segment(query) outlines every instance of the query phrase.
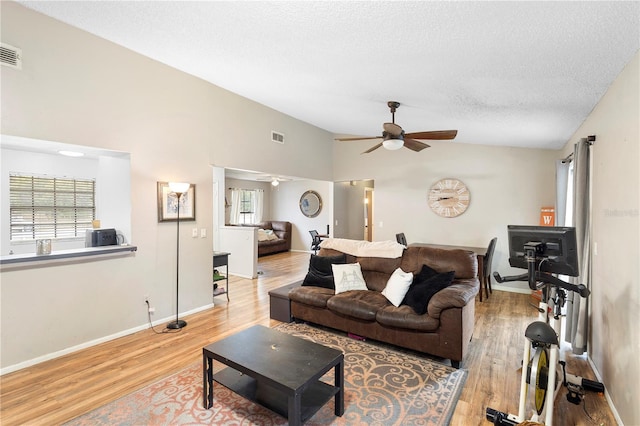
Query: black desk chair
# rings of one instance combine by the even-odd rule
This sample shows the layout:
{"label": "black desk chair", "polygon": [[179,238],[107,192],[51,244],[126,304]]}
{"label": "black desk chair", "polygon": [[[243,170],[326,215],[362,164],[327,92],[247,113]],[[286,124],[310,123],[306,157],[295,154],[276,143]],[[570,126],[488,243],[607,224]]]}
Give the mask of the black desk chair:
{"label": "black desk chair", "polygon": [[482,294],[483,286],[487,299],[492,292],[491,281],[491,273],[492,259],[497,241],[497,236],[490,241],[490,242],[486,253],[484,257],[483,264],[483,274],[480,285],[480,301],[482,301]]}
{"label": "black desk chair", "polygon": [[314,254],[317,254],[317,252],[320,248],[320,243],[322,242],[322,238],[318,234],[317,230],[310,230],[309,232],[312,238],[311,248],[314,252]]}
{"label": "black desk chair", "polygon": [[407,245],[407,241],[404,233],[399,233],[397,234],[396,235],[396,239],[398,243],[403,245],[406,247]]}

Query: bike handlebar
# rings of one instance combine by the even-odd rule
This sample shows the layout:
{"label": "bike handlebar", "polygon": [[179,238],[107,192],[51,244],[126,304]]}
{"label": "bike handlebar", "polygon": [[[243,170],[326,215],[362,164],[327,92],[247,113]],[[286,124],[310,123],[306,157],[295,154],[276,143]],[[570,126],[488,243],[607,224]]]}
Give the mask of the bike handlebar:
{"label": "bike handlebar", "polygon": [[[572,284],[564,281],[548,273],[536,271],[535,276],[536,281],[538,281],[568,290],[569,291],[573,291],[579,294],[583,297],[588,297],[590,293],[589,289],[583,284]],[[515,276],[508,276],[502,277],[498,272],[494,272],[494,277],[498,283],[517,281],[529,281],[529,273]]]}

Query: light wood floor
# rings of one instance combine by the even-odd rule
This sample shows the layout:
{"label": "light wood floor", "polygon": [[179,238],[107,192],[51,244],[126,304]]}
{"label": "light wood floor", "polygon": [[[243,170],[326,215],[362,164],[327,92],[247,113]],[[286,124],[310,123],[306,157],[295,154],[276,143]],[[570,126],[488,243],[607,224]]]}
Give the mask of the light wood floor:
{"label": "light wood floor", "polygon": [[[231,300],[228,304],[224,296],[216,297],[214,308],[186,317],[189,326],[176,333],[156,334],[149,329],[0,377],[1,394],[0,425],[50,425],[59,424],[105,404],[177,371],[194,362],[201,360],[202,347],[254,324],[273,326],[279,322],[269,319],[268,291],[304,277],[308,266],[308,253],[284,253],[260,258],[259,269],[262,273],[258,279],[252,280],[231,277]],[[536,317],[527,295],[494,291],[490,298],[481,303],[476,298],[476,325],[468,357],[462,365],[469,374],[454,415],[451,425],[491,425],[485,418],[486,406],[513,413],[517,412],[520,376],[519,372],[524,328]],[[563,390],[556,400],[558,408],[554,425],[615,425],[615,419],[603,395],[587,394],[584,408],[567,402]],[[584,357],[575,357],[568,352],[566,356],[570,372],[592,379],[596,379]]]}

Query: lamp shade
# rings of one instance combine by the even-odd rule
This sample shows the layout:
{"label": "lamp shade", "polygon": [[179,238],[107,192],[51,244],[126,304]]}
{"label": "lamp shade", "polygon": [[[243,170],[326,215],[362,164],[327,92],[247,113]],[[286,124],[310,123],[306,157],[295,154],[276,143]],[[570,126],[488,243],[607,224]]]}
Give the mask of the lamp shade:
{"label": "lamp shade", "polygon": [[397,150],[403,147],[404,143],[403,139],[387,139],[383,141],[383,147],[388,150]]}
{"label": "lamp shade", "polygon": [[187,183],[173,182],[169,182],[168,185],[170,190],[175,193],[182,193],[180,194],[187,192],[191,184]]}

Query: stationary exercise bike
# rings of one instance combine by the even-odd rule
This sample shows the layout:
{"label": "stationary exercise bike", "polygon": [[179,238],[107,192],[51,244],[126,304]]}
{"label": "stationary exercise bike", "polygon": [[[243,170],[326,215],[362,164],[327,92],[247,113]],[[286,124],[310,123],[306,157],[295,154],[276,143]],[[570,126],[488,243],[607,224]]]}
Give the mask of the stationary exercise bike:
{"label": "stationary exercise bike", "polygon": [[[494,276],[499,283],[513,281],[527,281],[531,290],[543,290],[538,310],[538,320],[533,322],[526,328],[518,415],[509,414],[487,407],[485,417],[495,425],[516,425],[527,420],[551,426],[553,421],[554,400],[563,384],[568,389],[567,400],[575,404],[579,404],[586,391],[604,392],[604,386],[600,383],[567,373],[565,361],[559,360],[559,344],[561,310],[566,300],[566,291],[573,291],[586,298],[590,292],[583,284],[576,285],[561,280],[551,273],[558,273],[577,276],[577,259],[575,255],[575,229],[563,227],[526,227],[509,225],[510,265],[516,267],[526,266],[528,273],[515,276],[502,277],[495,271]],[[535,410],[530,418],[526,420],[527,397],[530,392]]]}

